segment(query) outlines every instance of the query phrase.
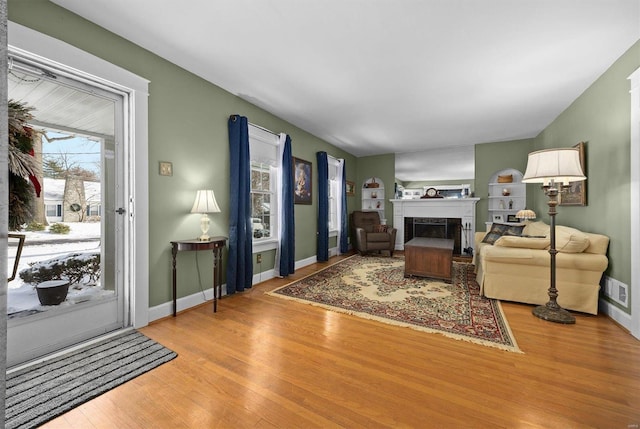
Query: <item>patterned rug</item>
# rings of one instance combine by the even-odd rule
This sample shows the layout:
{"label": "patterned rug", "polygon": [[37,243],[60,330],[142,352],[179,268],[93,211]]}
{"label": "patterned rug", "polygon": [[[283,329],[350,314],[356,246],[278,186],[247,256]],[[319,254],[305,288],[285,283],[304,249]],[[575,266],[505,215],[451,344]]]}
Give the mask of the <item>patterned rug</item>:
{"label": "patterned rug", "polygon": [[452,283],[448,284],[437,280],[416,277],[404,278],[404,256],[400,255],[391,258],[354,255],[319,272],[267,293],[275,296],[303,302],[324,308],[386,323],[403,326],[430,333],[439,333],[453,339],[463,340],[521,354],[498,301],[482,297],[479,293],[479,287],[474,277],[473,265],[453,262]]}

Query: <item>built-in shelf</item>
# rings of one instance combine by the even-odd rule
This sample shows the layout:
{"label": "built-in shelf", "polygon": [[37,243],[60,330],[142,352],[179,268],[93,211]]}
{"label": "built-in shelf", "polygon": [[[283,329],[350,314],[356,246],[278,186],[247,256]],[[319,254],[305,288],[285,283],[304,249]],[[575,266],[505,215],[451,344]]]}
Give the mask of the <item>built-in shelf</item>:
{"label": "built-in shelf", "polygon": [[[523,174],[519,171],[513,168],[509,168],[497,172],[491,177],[488,186],[488,213],[487,222],[509,222],[509,216],[513,216],[512,221],[516,221],[513,218],[518,211],[526,208],[526,184],[522,183]],[[499,177],[512,176],[512,182],[505,183],[499,181]]]}
{"label": "built-in shelf", "polygon": [[[363,184],[361,193],[362,197],[361,209],[364,211],[378,211],[381,220],[386,220],[385,213],[385,190],[383,181],[376,177],[373,177],[366,180]],[[371,187],[373,184],[377,184],[377,187]]]}

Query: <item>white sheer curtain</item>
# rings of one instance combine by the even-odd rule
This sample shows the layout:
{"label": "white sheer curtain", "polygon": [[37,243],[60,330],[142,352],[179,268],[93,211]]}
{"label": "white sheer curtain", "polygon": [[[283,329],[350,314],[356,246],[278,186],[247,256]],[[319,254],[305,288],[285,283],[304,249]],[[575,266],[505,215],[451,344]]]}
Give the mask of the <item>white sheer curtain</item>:
{"label": "white sheer curtain", "polygon": [[342,253],[340,250],[341,246],[340,245],[343,235],[348,235],[348,231],[343,229],[344,225],[346,225],[345,219],[342,219],[346,211],[346,207],[343,207],[343,203],[344,199],[342,195],[344,191],[345,187],[345,183],[343,181],[345,165],[344,159],[338,159],[337,172],[337,176],[339,195],[337,195],[337,205],[338,223],[337,221],[338,229],[337,242],[338,254]]}
{"label": "white sheer curtain", "polygon": [[[276,275],[282,277],[280,274],[280,269],[281,249],[280,244],[282,241],[282,235],[284,220],[283,199],[282,192],[277,192],[277,196],[278,224],[278,244],[275,255],[274,271]],[[280,133],[277,151],[277,156],[279,160],[282,160],[284,152],[285,142],[287,135],[284,133]],[[278,168],[277,175],[277,183],[276,185],[278,190],[282,190],[283,178],[283,168]]]}

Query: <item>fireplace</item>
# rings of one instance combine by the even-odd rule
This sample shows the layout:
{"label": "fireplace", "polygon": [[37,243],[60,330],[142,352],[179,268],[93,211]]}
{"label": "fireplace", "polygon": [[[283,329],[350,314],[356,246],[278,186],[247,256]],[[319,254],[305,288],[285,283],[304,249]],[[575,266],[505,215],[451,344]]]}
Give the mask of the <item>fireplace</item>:
{"label": "fireplace", "polygon": [[[433,234],[440,234],[451,235],[456,245],[456,253],[473,254],[473,232],[475,228],[475,207],[479,198],[470,197],[466,198],[444,198],[422,199],[392,199],[393,207],[393,226],[398,229],[395,248],[403,251],[405,242],[411,237],[417,236],[414,232],[414,220],[407,225],[405,223],[405,218],[420,219],[416,226],[419,234],[425,234],[424,229],[431,229]],[[446,222],[430,222],[436,219],[446,219]],[[449,219],[454,219],[455,225],[449,222]]]}
{"label": "fireplace", "polygon": [[456,255],[461,254],[461,238],[462,222],[460,218],[423,217],[404,217],[404,244],[415,237],[434,238],[441,238],[454,240],[454,246],[453,253]]}

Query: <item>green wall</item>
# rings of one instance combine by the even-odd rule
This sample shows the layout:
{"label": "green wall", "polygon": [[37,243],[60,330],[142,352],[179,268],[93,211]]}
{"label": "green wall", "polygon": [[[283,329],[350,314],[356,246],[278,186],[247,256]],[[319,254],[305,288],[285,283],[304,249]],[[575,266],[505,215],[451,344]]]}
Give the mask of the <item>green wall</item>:
{"label": "green wall", "polygon": [[[526,167],[528,153],[532,151],[533,139],[525,139],[512,141],[480,144],[475,146],[475,196],[480,198],[476,206],[476,231],[486,231],[485,223],[488,216],[488,184],[492,175],[499,171],[508,168],[513,168],[518,170],[524,174]],[[527,206],[531,207],[533,203],[532,194],[535,191],[528,185],[527,194]],[[543,212],[537,211],[538,215]]]}
{"label": "green wall", "polygon": [[[582,230],[601,233],[610,237],[609,264],[606,274],[631,286],[630,233],[630,127],[630,83],[627,77],[640,66],[640,41],[638,41],[603,74],[535,139],[535,148],[570,147],[581,141],[586,145],[587,206],[561,206],[558,210],[557,220],[559,224],[570,225]],[[540,212],[545,203],[544,195],[539,195],[536,201],[536,210]],[[623,310],[630,312],[630,307]]]}
{"label": "green wall", "polygon": [[[248,117],[249,121],[276,132],[285,132],[291,136],[294,156],[311,161],[316,172],[316,151],[325,151],[334,157],[346,159],[348,180],[356,181],[357,159],[352,156],[294,126],[118,36],[113,34],[46,0],[9,0],[8,5],[10,20],[70,44],[150,80],[149,93],[149,236],[149,306],[155,306],[171,300],[170,241],[199,236],[199,215],[189,213],[197,189],[205,187],[214,190],[223,213],[211,215],[210,235],[228,236],[229,179],[229,162],[227,120],[229,115],[237,113]],[[211,258],[203,252],[186,252],[178,255],[179,273],[179,296],[189,295],[211,286]],[[313,205],[296,205],[296,261],[316,255],[315,233],[308,233],[316,230],[317,206]],[[158,175],[158,161],[169,161],[173,163],[174,175],[169,177]],[[273,252],[266,253],[256,271],[271,269],[273,265]],[[317,192],[317,184],[314,179],[313,192]]]}

